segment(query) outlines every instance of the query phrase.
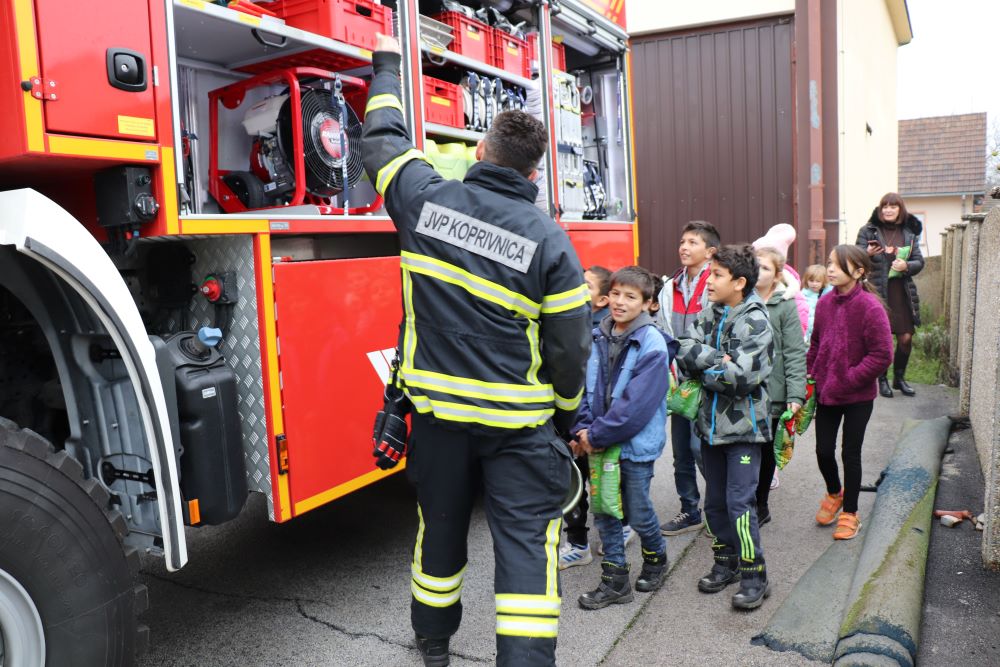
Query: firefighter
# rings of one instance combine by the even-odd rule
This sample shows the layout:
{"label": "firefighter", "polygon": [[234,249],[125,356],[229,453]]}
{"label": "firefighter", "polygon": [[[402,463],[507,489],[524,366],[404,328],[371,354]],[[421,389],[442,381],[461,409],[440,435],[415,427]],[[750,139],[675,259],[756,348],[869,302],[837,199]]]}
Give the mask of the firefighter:
{"label": "firefighter", "polygon": [[458,630],[462,613],[461,597],[467,562],[467,534],[474,497],[483,489],[486,516],[494,540],[497,659],[498,665],[553,665],[561,600],[557,567],[561,517],[560,504],[569,488],[572,458],[565,441],[556,434],[570,428],[581,398],[590,343],[589,293],[579,261],[565,232],[535,204],[537,166],[546,149],[547,135],[543,123],[521,111],[499,113],[475,152],[480,161],[470,168],[464,182],[443,179],[412,144],[402,116],[399,43],[392,37],[379,36],[362,137],[364,165],[399,233],[404,314],[400,338],[400,380],[414,409],[406,472],[416,488],[419,523],[411,570],[411,619],[424,665],[448,665],[448,639]]}

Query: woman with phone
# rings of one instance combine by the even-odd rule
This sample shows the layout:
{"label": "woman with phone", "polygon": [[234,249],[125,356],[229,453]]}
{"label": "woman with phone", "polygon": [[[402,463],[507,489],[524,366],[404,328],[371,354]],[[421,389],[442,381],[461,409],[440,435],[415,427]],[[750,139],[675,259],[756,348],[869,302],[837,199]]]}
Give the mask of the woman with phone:
{"label": "woman with phone", "polygon": [[907,396],[915,396],[915,390],[905,381],[905,374],[912,347],[912,337],[916,327],[920,325],[919,298],[913,277],[923,269],[924,261],[919,244],[922,227],[920,220],[908,213],[903,199],[896,193],[887,193],[881,199],[868,222],[859,232],[856,244],[867,252],[874,266],[869,281],[887,305],[892,333],[896,339],[893,367],[893,382],[891,387],[885,374],[878,378],[879,392],[883,397],[892,398],[894,388]]}

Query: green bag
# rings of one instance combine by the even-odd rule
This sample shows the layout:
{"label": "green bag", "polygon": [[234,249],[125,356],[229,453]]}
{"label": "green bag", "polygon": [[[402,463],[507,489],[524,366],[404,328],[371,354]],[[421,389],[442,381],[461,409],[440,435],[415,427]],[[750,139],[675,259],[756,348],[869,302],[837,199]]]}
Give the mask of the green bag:
{"label": "green bag", "polygon": [[806,400],[804,404],[796,414],[795,430],[799,434],[805,433],[813,420],[816,410],[817,401],[815,389],[815,380],[808,379],[806,389]]}
{"label": "green bag", "polygon": [[[904,246],[897,249],[896,255],[896,259],[907,261],[909,258],[913,250],[912,245],[908,246]],[[891,279],[900,277],[904,275],[903,273],[890,268],[888,276]]]}
{"label": "green bag", "polygon": [[621,520],[624,516],[621,494],[620,461],[621,445],[615,445],[604,450],[592,452],[587,456],[590,470],[590,502],[591,510],[596,514],[606,514]]}
{"label": "green bag", "polygon": [[702,384],[700,380],[690,379],[678,383],[671,373],[670,387],[667,398],[667,407],[670,414],[680,415],[692,421],[697,419],[702,393]]}
{"label": "green bag", "polygon": [[791,459],[793,454],[795,441],[796,427],[795,413],[787,409],[779,419],[778,427],[774,442],[774,454],[777,467],[779,470],[783,469]]}

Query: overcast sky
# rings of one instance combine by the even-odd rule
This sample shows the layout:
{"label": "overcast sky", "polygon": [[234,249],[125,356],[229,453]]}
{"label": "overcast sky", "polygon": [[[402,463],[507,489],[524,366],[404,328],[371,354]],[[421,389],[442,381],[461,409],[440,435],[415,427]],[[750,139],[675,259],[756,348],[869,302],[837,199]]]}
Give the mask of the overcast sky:
{"label": "overcast sky", "polygon": [[897,114],[900,119],[987,111],[991,122],[1000,116],[1000,87],[996,80],[1000,70],[1000,55],[996,46],[996,37],[1000,24],[1000,0],[907,0],[914,39],[911,43],[899,48],[897,78]]}

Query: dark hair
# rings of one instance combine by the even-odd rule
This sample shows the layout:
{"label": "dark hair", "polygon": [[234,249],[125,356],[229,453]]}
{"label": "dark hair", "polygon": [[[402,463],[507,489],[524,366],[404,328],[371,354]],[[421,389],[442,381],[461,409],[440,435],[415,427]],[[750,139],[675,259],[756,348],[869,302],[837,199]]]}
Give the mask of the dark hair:
{"label": "dark hair", "polygon": [[654,277],[652,273],[643,267],[637,266],[628,266],[615,271],[610,278],[610,283],[611,287],[618,285],[633,287],[639,290],[643,297],[644,301],[649,301],[655,296],[654,289]]}
{"label": "dark hair", "polygon": [[730,245],[724,246],[717,251],[713,257],[713,261],[729,271],[733,279],[746,278],[746,284],[743,290],[743,296],[747,297],[753,290],[757,282],[759,271],[759,265],[753,245],[747,244],[741,245]]}
{"label": "dark hair", "polygon": [[899,213],[896,222],[891,224],[902,224],[906,222],[908,215],[906,206],[902,198],[898,193],[891,192],[886,194],[881,199],[877,211],[878,220],[883,224],[887,224],[882,213],[882,207],[888,205],[899,206]]}
{"label": "dark hair", "polygon": [[881,301],[880,296],[868,279],[873,270],[873,264],[867,252],[856,245],[850,244],[842,244],[833,248],[832,252],[840,269],[846,274],[853,277],[850,265],[863,270],[863,274],[859,281],[864,289],[877,297]]}
{"label": "dark hair", "polygon": [[692,232],[698,235],[705,243],[708,248],[721,248],[721,238],[719,233],[715,226],[706,221],[697,220],[689,222],[682,230],[681,233],[682,238],[685,233]]}
{"label": "dark hair", "polygon": [[535,169],[546,150],[548,137],[545,127],[542,122],[525,112],[518,110],[503,111],[495,117],[485,136],[485,149],[484,160],[495,164],[513,169],[527,177]]}
{"label": "dark hair", "polygon": [[598,292],[599,296],[607,296],[610,290],[612,272],[608,269],[599,265],[594,265],[584,270],[593,274],[594,274],[597,280]]}

